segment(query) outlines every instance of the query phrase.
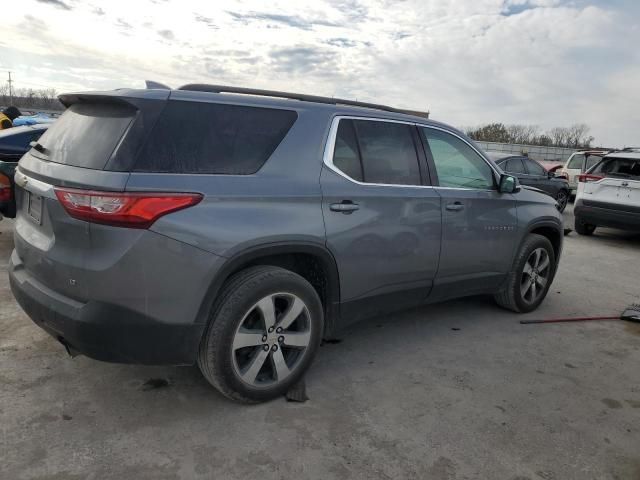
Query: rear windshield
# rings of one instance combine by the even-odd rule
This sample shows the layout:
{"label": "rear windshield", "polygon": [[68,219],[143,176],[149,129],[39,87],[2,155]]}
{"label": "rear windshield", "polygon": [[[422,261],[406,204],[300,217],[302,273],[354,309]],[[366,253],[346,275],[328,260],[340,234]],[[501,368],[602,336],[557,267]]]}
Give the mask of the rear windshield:
{"label": "rear windshield", "polygon": [[127,106],[116,104],[74,104],[68,108],[40,139],[39,143],[46,149],[43,153],[32,148],[31,153],[35,156],[46,159],[51,162],[92,169],[104,169],[109,159],[135,115],[136,110]]}
{"label": "rear windshield", "polygon": [[134,171],[144,172],[173,173],[230,174],[254,174],[269,158],[291,128],[297,117],[296,111],[196,102],[170,101],[162,114],[140,154],[134,167]]}
{"label": "rear windshield", "polygon": [[640,159],[614,158],[608,158],[594,168],[590,173],[623,178],[636,178],[640,179]]}

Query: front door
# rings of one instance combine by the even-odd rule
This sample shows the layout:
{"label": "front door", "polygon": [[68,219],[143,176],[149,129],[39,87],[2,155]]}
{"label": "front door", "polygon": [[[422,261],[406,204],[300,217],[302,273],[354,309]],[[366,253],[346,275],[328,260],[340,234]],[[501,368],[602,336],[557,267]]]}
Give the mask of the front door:
{"label": "front door", "polygon": [[435,282],[434,295],[439,299],[490,291],[500,284],[510,268],[515,247],[517,221],[516,202],[512,194],[502,194],[497,191],[497,174],[489,163],[468,143],[460,137],[444,130],[430,127],[421,127],[420,130],[431,166],[438,178],[432,180],[442,198],[442,209],[443,225],[440,264]]}
{"label": "front door", "polygon": [[336,259],[339,271],[343,319],[348,322],[364,316],[402,308],[423,302],[430,292],[438,265],[441,235],[441,214],[440,195],[428,184],[426,164],[415,127],[410,124],[369,119],[342,119],[334,119],[321,176],[323,199],[322,206],[326,229],[328,247]]}

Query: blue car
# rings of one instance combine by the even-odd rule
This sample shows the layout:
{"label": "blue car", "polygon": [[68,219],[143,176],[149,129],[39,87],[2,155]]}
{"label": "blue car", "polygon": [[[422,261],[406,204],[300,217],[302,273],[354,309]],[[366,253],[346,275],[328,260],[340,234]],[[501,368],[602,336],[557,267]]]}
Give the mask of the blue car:
{"label": "blue car", "polygon": [[37,125],[15,127],[0,131],[0,219],[4,216],[11,218],[15,217],[14,177],[15,169],[20,159],[30,148],[30,142],[38,140],[43,133],[47,130],[50,124],[35,124]]}

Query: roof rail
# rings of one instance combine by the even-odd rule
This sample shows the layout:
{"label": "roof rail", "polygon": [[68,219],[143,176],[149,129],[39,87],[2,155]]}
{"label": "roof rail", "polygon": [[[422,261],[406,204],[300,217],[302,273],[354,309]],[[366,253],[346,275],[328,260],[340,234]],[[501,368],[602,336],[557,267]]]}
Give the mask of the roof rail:
{"label": "roof rail", "polygon": [[378,104],[369,103],[337,98],[294,93],[268,90],[218,85],[200,84],[188,84],[179,88],[179,90],[207,92],[214,93],[229,93],[271,97],[297,100],[316,103],[340,105],[355,106],[385,111],[429,118],[429,112],[400,109]]}
{"label": "roof rail", "polygon": [[621,151],[626,152],[633,152],[640,151],[640,147],[626,147],[621,150]]}

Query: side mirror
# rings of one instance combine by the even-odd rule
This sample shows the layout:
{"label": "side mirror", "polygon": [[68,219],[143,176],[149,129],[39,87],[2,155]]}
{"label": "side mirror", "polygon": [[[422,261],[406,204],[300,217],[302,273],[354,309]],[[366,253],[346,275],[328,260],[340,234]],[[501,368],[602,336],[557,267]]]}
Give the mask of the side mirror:
{"label": "side mirror", "polygon": [[550,178],[554,178],[556,176],[555,172],[551,171],[548,172],[548,177]]}
{"label": "side mirror", "polygon": [[498,189],[500,193],[516,193],[520,191],[520,185],[516,177],[506,174],[502,174],[500,178],[499,187]]}

